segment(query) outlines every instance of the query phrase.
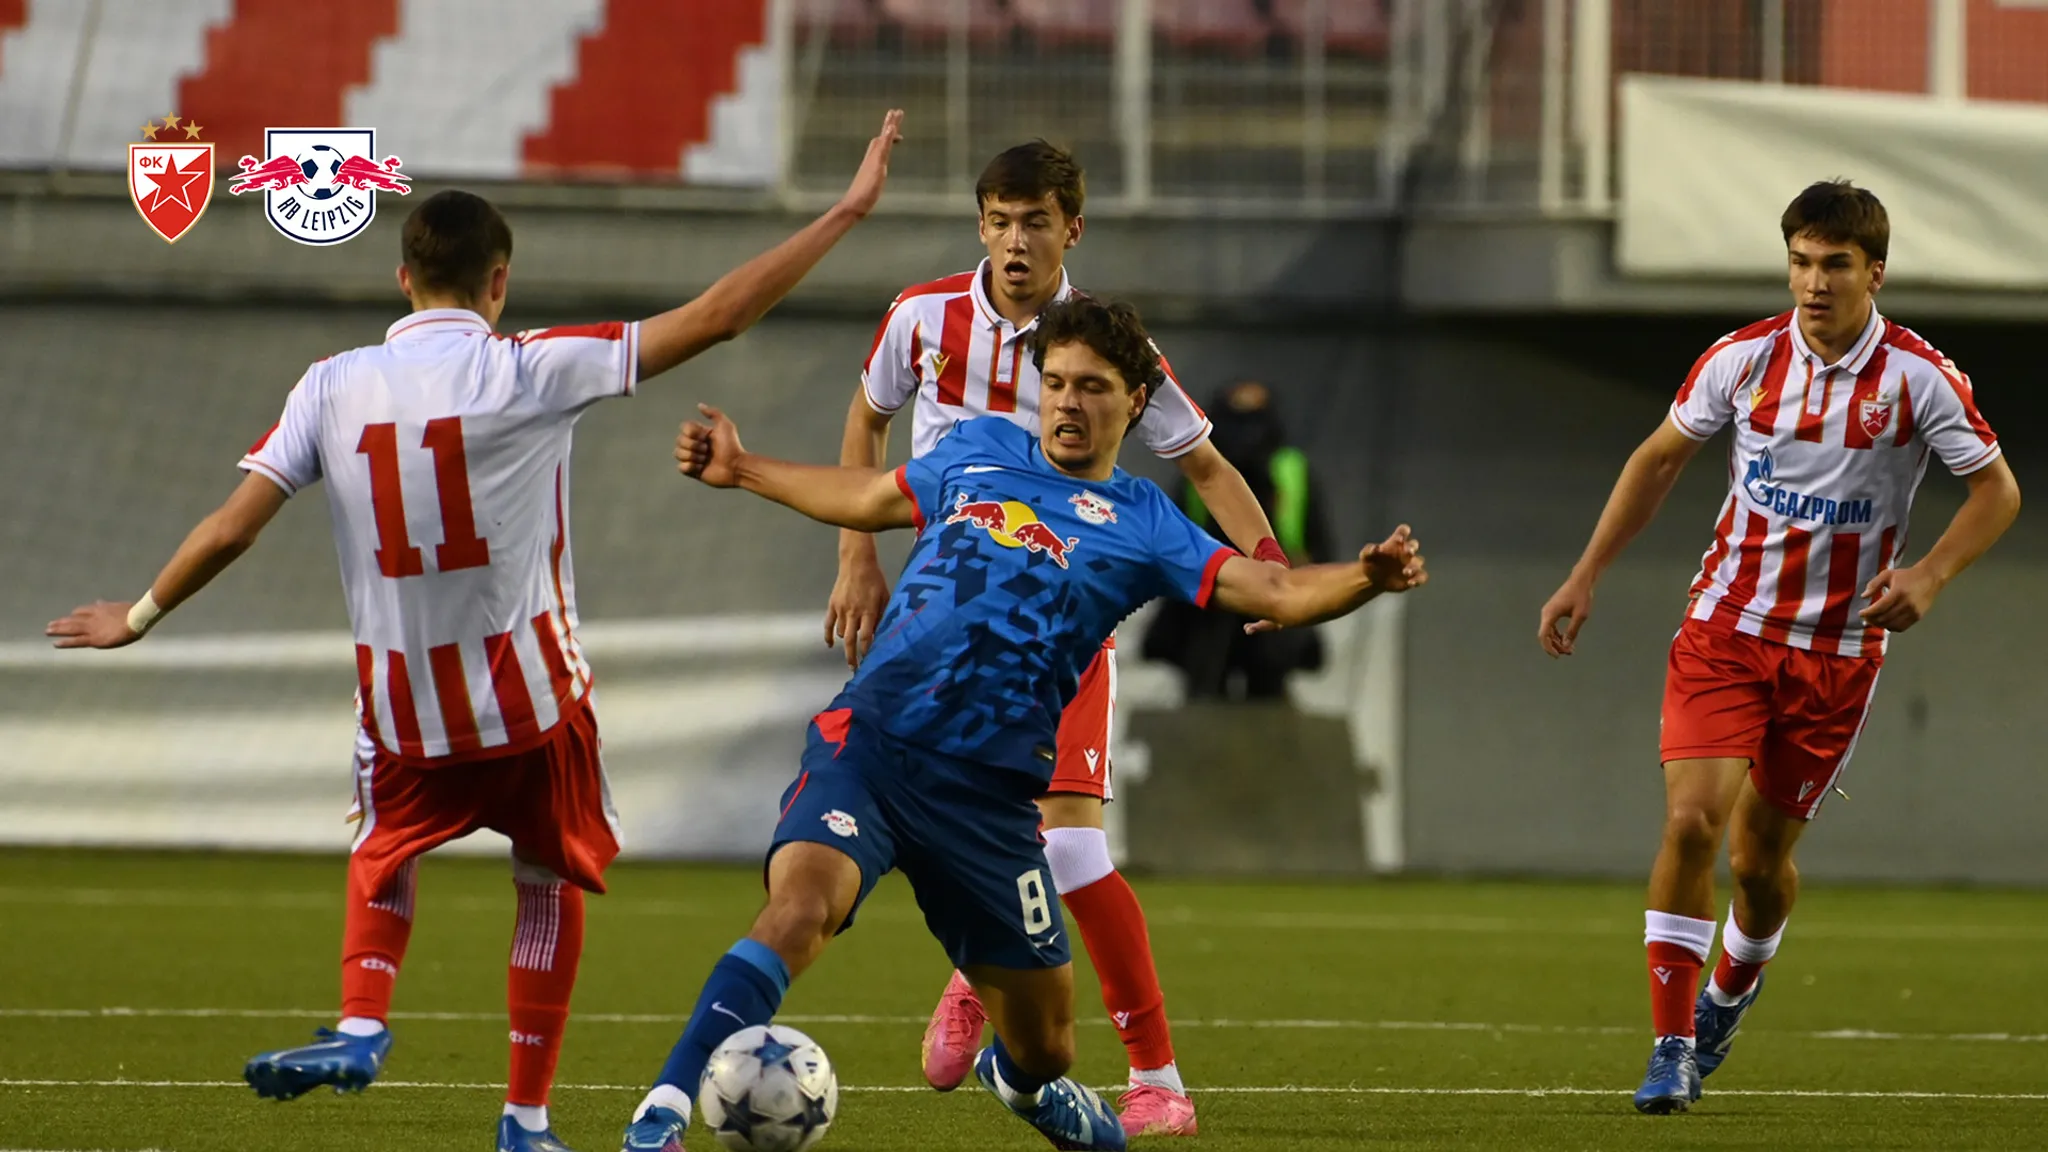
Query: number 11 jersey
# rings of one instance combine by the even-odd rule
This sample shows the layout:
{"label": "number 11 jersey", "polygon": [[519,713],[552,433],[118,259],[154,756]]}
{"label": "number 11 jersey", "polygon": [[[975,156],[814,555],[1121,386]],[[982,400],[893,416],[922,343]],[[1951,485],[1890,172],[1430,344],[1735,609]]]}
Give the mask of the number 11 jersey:
{"label": "number 11 jersey", "polygon": [[591,673],[579,646],[567,515],[571,437],[579,415],[597,400],[633,394],[636,383],[638,325],[617,323],[543,329],[501,337],[474,311],[420,310],[391,326],[384,343],[352,350],[314,364],[293,388],[277,425],[251,448],[239,465],[278,484],[288,495],[324,479],[355,645],[359,716],[364,733],[388,754],[410,761],[451,761],[512,754],[536,746],[585,699]]}

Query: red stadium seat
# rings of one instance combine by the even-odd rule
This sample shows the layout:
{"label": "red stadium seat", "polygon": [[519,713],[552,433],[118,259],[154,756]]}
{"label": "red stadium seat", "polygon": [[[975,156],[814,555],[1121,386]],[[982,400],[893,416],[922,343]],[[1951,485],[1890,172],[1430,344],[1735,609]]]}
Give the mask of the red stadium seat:
{"label": "red stadium seat", "polygon": [[[881,0],[881,12],[884,17],[900,26],[908,39],[922,43],[945,40],[951,33],[955,10],[955,0]],[[967,25],[970,38],[978,42],[999,40],[1008,35],[1013,26],[1011,17],[998,0],[966,0]]]}
{"label": "red stadium seat", "polygon": [[[1388,17],[1384,0],[1324,0],[1324,42],[1327,52],[1369,57],[1385,56],[1388,44]],[[1298,42],[1307,39],[1309,0],[1272,0],[1272,10],[1275,21],[1286,36]]]}
{"label": "red stadium seat", "polygon": [[1087,44],[1105,46],[1115,43],[1119,24],[1120,0],[1010,0],[1010,9],[1020,25],[1031,33],[1042,45],[1061,44]]}
{"label": "red stadium seat", "polygon": [[1168,43],[1178,47],[1219,48],[1249,53],[1263,49],[1272,29],[1253,0],[1153,0],[1153,25]]}

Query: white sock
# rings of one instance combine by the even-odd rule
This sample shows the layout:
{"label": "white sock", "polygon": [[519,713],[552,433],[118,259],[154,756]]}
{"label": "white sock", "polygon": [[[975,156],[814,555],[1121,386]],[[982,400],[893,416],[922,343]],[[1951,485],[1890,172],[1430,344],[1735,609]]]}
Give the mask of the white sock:
{"label": "white sock", "polygon": [[[1733,961],[1745,964],[1765,964],[1774,957],[1785,929],[1784,923],[1768,937],[1759,938],[1749,936],[1738,926],[1731,903],[1729,914],[1722,931],[1723,952]],[[1724,991],[1714,980],[1708,981],[1708,993],[1713,1002],[1722,1007],[1732,1006],[1741,996]]]}
{"label": "white sock", "polygon": [[1703,965],[1711,949],[1716,926],[1713,920],[1692,918],[1675,914],[1645,910],[1645,945],[1662,942],[1684,947],[1699,957]]}
{"label": "white sock", "polygon": [[998,1066],[994,1071],[994,1078],[996,1093],[1013,1111],[1017,1111],[1034,1107],[1041,1101],[1042,1089],[1033,1091],[1027,1094],[1013,1089],[1006,1083]]}
{"label": "white sock", "polygon": [[642,1101],[633,1115],[633,1121],[638,1122],[651,1107],[664,1107],[676,1112],[688,1121],[692,1114],[692,1098],[680,1088],[674,1085],[662,1084],[653,1088]]}
{"label": "white sock", "polygon": [[1696,1049],[1696,1038],[1692,1036],[1661,1036],[1657,1038],[1659,1043],[1668,1039],[1677,1039],[1683,1042],[1686,1047],[1690,1050]]}
{"label": "white sock", "polygon": [[504,1107],[503,1115],[512,1117],[524,1131],[535,1133],[546,1131],[549,1126],[546,1106],[532,1106],[507,1103]]}
{"label": "white sock", "polygon": [[381,1021],[364,1017],[344,1017],[337,1025],[335,1031],[339,1034],[356,1037],[370,1037],[384,1032],[387,1026]]}
{"label": "white sock", "polygon": [[1075,892],[1107,877],[1116,870],[1108,849],[1105,829],[1074,827],[1058,827],[1045,829],[1045,852],[1056,893],[1065,894]]}
{"label": "white sock", "polygon": [[1175,1094],[1185,1096],[1186,1091],[1176,1063],[1170,1063],[1160,1068],[1145,1070],[1131,1068],[1128,1081],[1133,1085],[1147,1085],[1162,1088]]}

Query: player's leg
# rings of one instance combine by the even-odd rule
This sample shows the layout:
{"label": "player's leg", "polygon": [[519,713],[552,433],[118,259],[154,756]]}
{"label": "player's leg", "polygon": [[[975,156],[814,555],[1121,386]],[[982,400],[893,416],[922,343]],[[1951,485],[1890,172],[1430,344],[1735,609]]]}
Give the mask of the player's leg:
{"label": "player's leg", "polygon": [[546,743],[525,753],[460,770],[474,773],[477,794],[488,799],[488,825],[510,836],[513,846],[512,875],[516,897],[515,923],[508,965],[509,1069],[506,1100],[498,1126],[499,1152],[555,1152],[563,1146],[550,1130],[548,1103],[566,1028],[583,945],[586,892],[604,892],[603,874],[619,849],[616,819],[610,808],[595,715],[584,705],[566,716]]}
{"label": "player's leg", "polygon": [[1712,1074],[1726,1057],[1742,1021],[1761,993],[1764,966],[1775,956],[1798,892],[1799,880],[1793,852],[1796,844],[1847,763],[1868,711],[1877,679],[1878,662],[1788,651],[1771,734],[1738,799],[1729,833],[1729,861],[1735,892],[1722,933],[1723,950],[1712,977],[1694,1004],[1700,1074]]}
{"label": "player's leg", "polygon": [[637,1109],[624,1141],[625,1152],[680,1152],[694,1096],[710,1056],[726,1039],[743,1028],[770,1023],[791,982],[817,959],[834,935],[850,927],[860,903],[895,862],[894,836],[859,767],[873,751],[863,740],[850,740],[844,714],[827,713],[813,722],[801,773],[785,792],[765,871],[768,899],[749,931],[716,962],[697,999],[690,1018],[651,1089]]}
{"label": "player's leg", "polygon": [[1663,701],[1661,747],[1666,787],[1666,812],[1660,846],[1649,884],[1644,935],[1655,1042],[1645,1078],[1634,1099],[1637,1109],[1652,1113],[1684,1111],[1699,1094],[1693,1003],[1714,933],[1713,867],[1738,795],[1770,720],[1770,656],[1754,638],[1713,633],[1690,622],[1673,639]]}
{"label": "player's leg", "polygon": [[411,934],[418,856],[477,827],[474,808],[429,773],[409,768],[371,748],[359,749],[357,763],[358,832],[349,857],[341,969],[342,1009],[335,1029],[318,1029],[314,1043],[257,1054],[245,1065],[244,1079],[264,1098],[291,1099],[320,1086],[360,1091],[377,1077],[393,1042],[387,1023],[393,991]]}

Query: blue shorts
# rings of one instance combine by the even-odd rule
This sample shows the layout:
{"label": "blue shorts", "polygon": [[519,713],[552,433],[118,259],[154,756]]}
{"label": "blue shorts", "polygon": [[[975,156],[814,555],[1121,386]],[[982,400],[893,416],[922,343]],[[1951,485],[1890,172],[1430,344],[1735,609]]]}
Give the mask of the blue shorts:
{"label": "blue shorts", "polygon": [[800,775],[783,795],[783,810],[768,856],[789,842],[817,842],[845,853],[859,865],[862,879],[855,911],[885,873],[899,868],[910,882],[928,926],[956,967],[984,965],[1013,969],[1050,969],[1070,963],[1069,942],[1045,857],[1036,798],[1045,789],[1043,780],[1028,774],[979,764],[909,745],[855,719],[844,709],[820,714],[810,727]]}

